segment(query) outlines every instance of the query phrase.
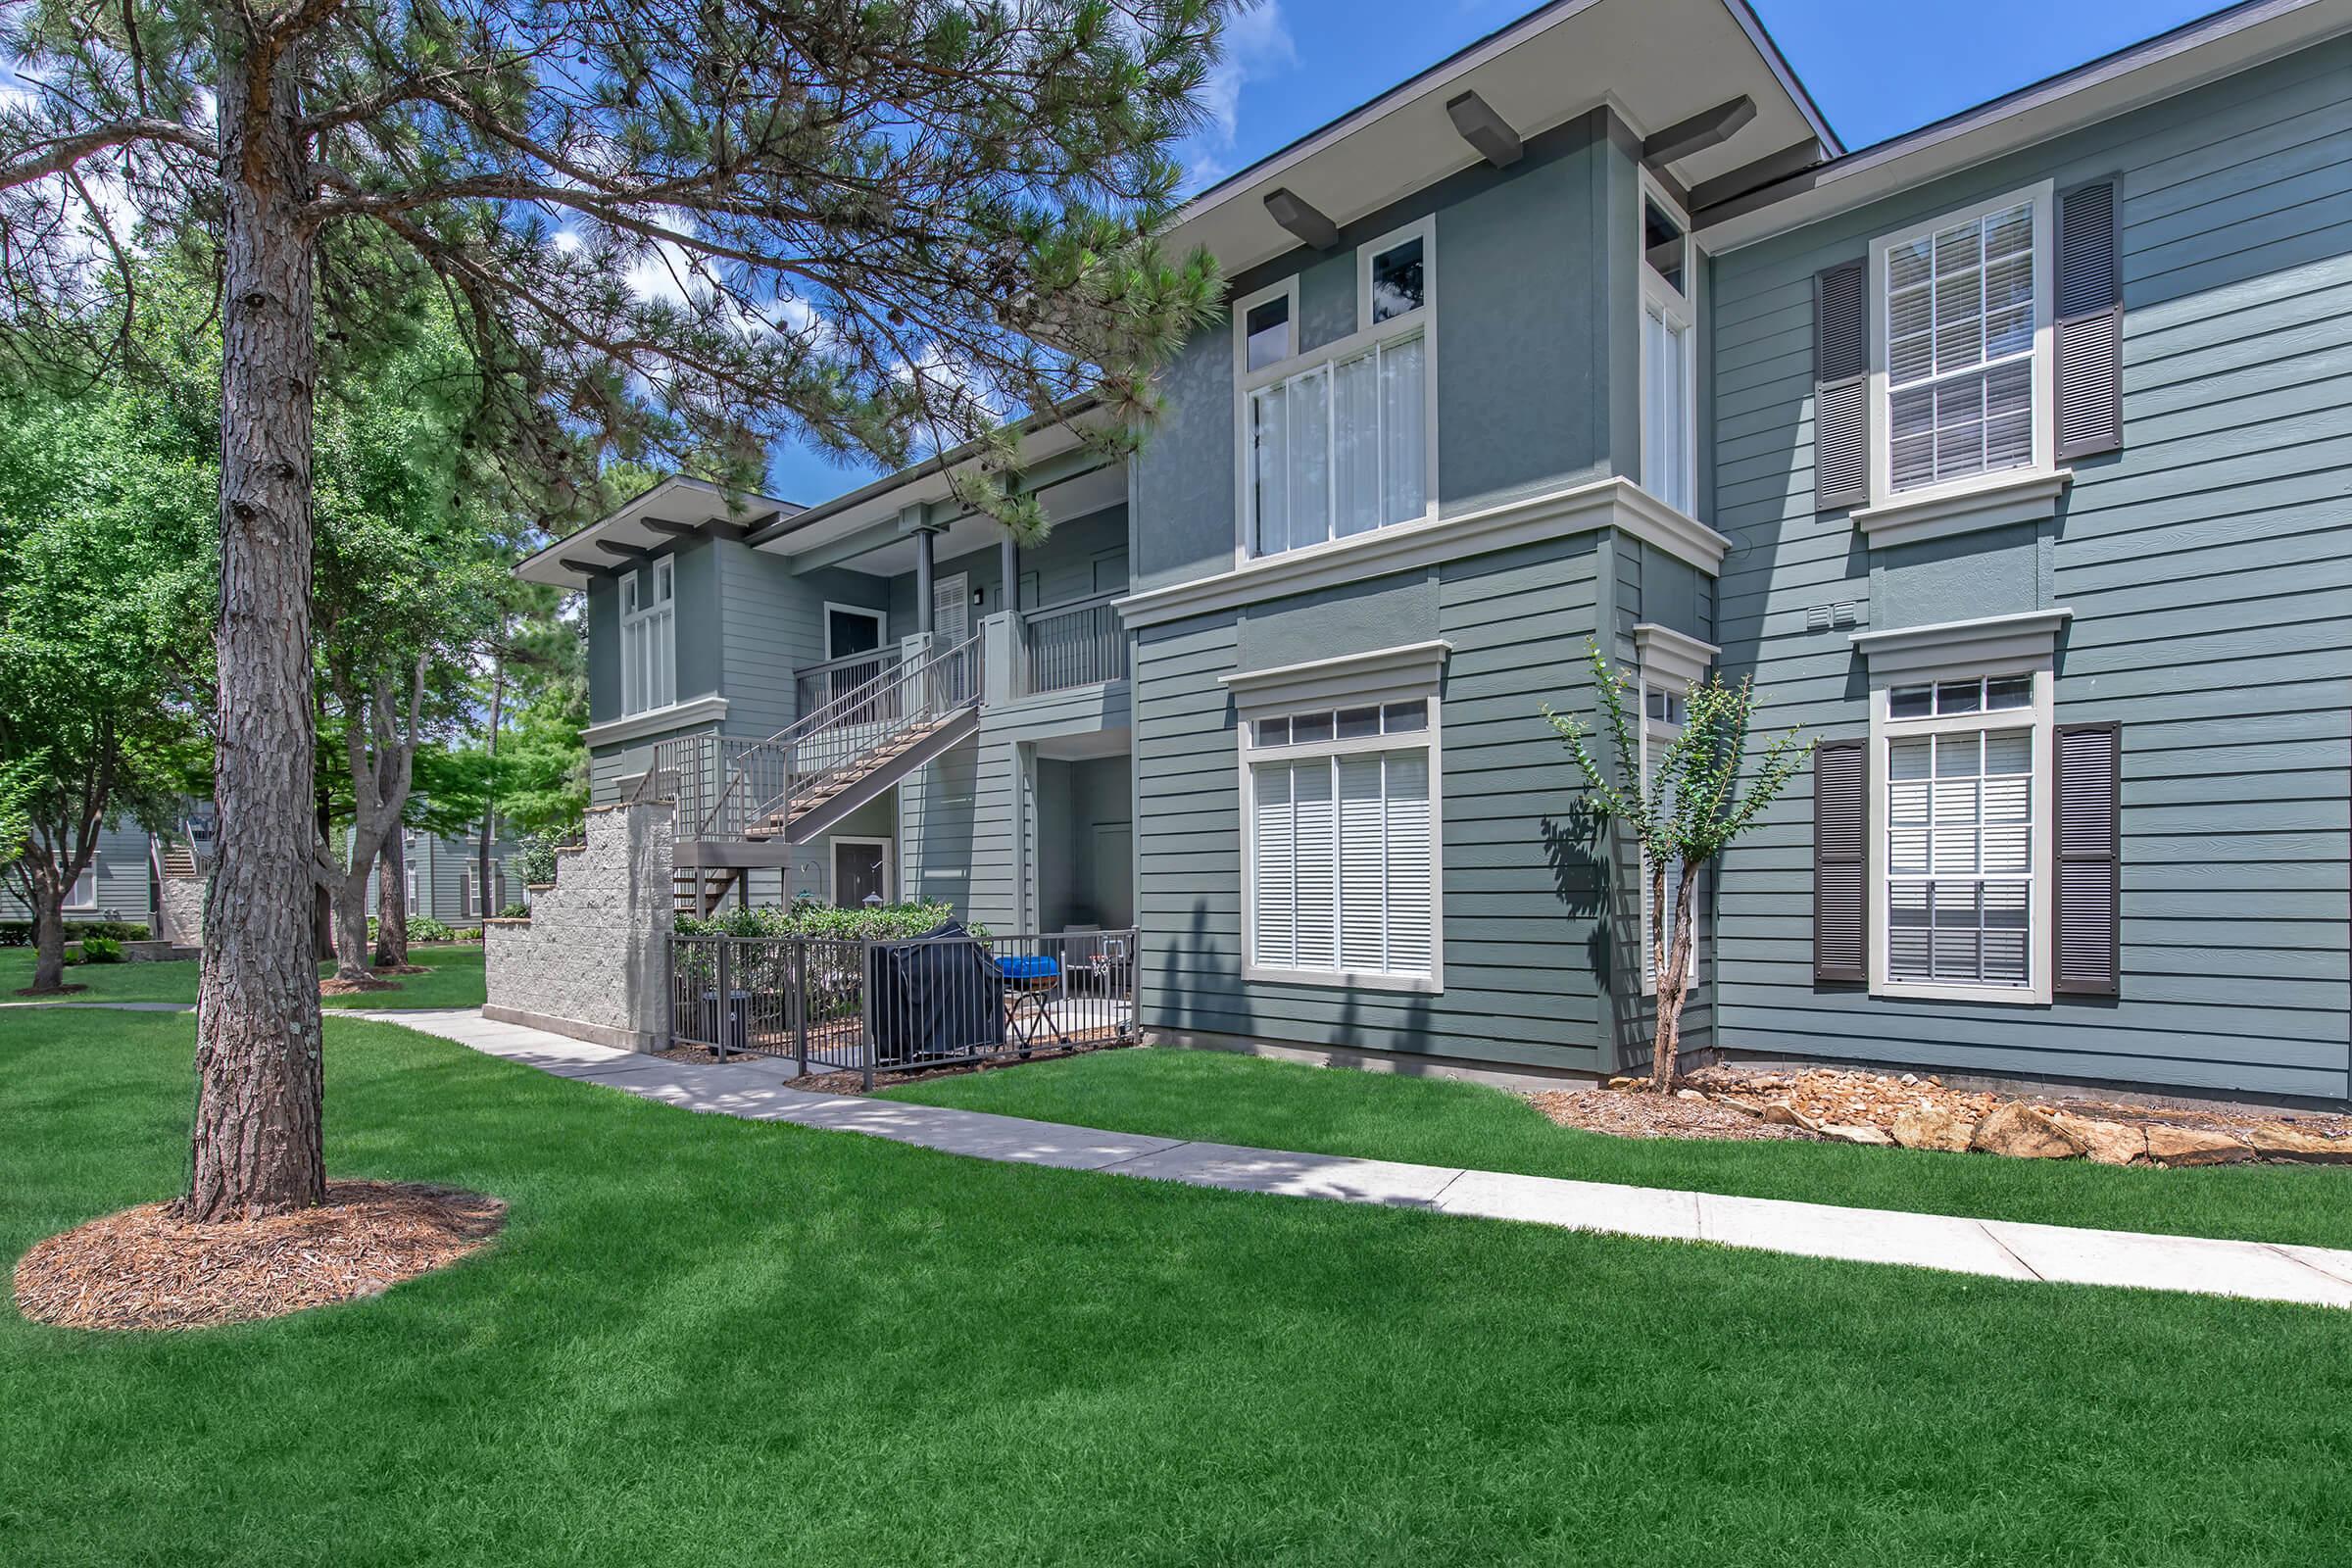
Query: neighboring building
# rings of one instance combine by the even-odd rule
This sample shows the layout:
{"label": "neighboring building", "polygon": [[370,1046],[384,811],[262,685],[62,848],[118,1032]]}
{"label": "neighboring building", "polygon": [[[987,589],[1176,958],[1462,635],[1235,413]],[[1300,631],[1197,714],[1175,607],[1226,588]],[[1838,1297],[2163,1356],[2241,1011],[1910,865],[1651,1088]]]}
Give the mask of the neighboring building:
{"label": "neighboring building", "polygon": [[1543,9],[1193,200],[1171,241],[1208,246],[1231,281],[1232,314],[1178,354],[1162,423],[1129,468],[1100,466],[1054,426],[1024,433],[1022,478],[1056,523],[1041,549],[1018,552],[915,471],[805,510],[673,480],[518,569],[589,596],[594,798],[677,797],[681,900],[935,896],[1002,931],[1140,925],[1143,1023],[1166,1038],[1333,1049],[1415,1064],[1540,1072],[1610,1072],[1645,1054],[1649,1004],[1631,850],[1592,822],[1539,704],[1592,716],[1589,641],[1642,678],[1644,748],[1672,734],[1684,683],[1708,667],[1759,679],[1769,721],[1825,741],[1807,779],[1698,891],[1701,962],[1685,1043],[1742,1053],[2344,1101],[2352,1092],[2347,756],[2352,671],[2352,3],[2260,0],[1875,148],[1843,153],[1756,21],[1737,0],[1586,0]]}
{"label": "neighboring building", "polygon": [[[158,938],[195,945],[196,931],[188,925],[188,910],[201,902],[168,896],[176,882],[200,884],[213,850],[214,820],[209,806],[192,806],[171,832],[152,833],[127,820],[102,827],[91,860],[64,908],[67,922],[107,920],[145,923]],[[0,920],[30,920],[31,908],[15,891],[13,881],[0,877]]]}
{"label": "neighboring building", "polygon": [[[432,835],[416,828],[403,828],[408,917],[430,917],[454,927],[478,924],[485,916],[529,900],[520,876],[508,864],[520,846],[504,832],[493,838],[488,898],[482,895],[478,837],[451,838]],[[378,906],[380,869],[370,872],[366,898],[371,915]]]}

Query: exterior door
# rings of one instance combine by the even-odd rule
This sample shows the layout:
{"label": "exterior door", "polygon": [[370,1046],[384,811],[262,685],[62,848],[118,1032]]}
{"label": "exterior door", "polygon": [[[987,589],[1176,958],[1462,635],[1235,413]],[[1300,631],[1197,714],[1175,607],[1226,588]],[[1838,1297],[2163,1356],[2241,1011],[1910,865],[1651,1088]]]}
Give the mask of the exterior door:
{"label": "exterior door", "polygon": [[888,885],[889,848],[885,840],[836,839],[832,843],[834,904],[840,907],[861,907],[870,896],[886,904],[891,897]]}
{"label": "exterior door", "polygon": [[1097,824],[1093,830],[1091,878],[1099,923],[1107,929],[1122,929],[1135,924],[1131,823]]}

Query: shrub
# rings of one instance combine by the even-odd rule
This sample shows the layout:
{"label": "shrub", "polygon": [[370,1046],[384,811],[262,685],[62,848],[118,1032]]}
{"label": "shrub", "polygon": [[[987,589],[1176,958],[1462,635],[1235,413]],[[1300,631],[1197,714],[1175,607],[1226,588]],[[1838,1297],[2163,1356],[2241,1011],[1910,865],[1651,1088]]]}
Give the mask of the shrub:
{"label": "shrub", "polygon": [[557,852],[560,839],[551,835],[533,835],[524,837],[510,862],[511,867],[528,886],[543,886],[557,881],[559,858]]}
{"label": "shrub", "polygon": [[[954,916],[954,909],[942,901],[906,902],[870,908],[838,908],[803,897],[788,910],[771,906],[728,909],[708,917],[677,915],[675,928],[680,935],[760,938],[810,938],[846,941],[904,940],[920,936]],[[985,928],[972,926],[974,935],[986,937]]]}
{"label": "shrub", "polygon": [[430,916],[416,916],[407,923],[411,942],[421,943],[444,943],[456,939],[452,927]]}
{"label": "shrub", "polygon": [[483,932],[481,926],[455,928],[451,933],[451,940],[462,943],[480,944],[483,940]]}
{"label": "shrub", "polygon": [[516,919],[527,918],[531,912],[527,904],[519,903],[513,903],[501,909],[497,917],[503,919]]}
{"label": "shrub", "polygon": [[102,936],[91,935],[81,938],[80,955],[81,961],[97,964],[118,963],[122,961],[122,946],[120,940]]}
{"label": "shrub", "polygon": [[[149,927],[143,923],[101,919],[83,922],[69,921],[64,924],[65,940],[72,941],[94,936],[118,942],[150,940]],[[33,927],[29,920],[0,921],[0,947],[24,947],[32,945]]]}

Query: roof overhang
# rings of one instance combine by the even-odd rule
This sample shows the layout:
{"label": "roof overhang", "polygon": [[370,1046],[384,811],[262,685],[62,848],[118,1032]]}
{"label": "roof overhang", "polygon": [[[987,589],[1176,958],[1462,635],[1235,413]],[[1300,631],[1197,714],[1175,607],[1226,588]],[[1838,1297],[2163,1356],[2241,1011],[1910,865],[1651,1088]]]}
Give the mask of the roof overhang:
{"label": "roof overhang", "polygon": [[1182,249],[1205,245],[1231,276],[1297,248],[1300,241],[1266,210],[1266,195],[1284,189],[1342,227],[1446,176],[1484,161],[1447,106],[1470,91],[1521,139],[1606,104],[1642,138],[1747,96],[1757,111],[1733,135],[1665,162],[1662,171],[1687,187],[1796,143],[1817,140],[1829,154],[1842,149],[1744,0],[1555,0],[1194,198],[1178,215],[1170,242]]}
{"label": "roof overhang", "polygon": [[1698,236],[1711,252],[1733,250],[2118,116],[2312,45],[2352,27],[2352,0],[2250,0],[1934,123],[1708,207],[1693,215]]}
{"label": "roof overhang", "polygon": [[802,511],[796,504],[755,494],[730,492],[704,481],[679,476],[665,479],[608,515],[549,545],[514,566],[516,578],[580,592],[598,577],[625,570],[677,540],[717,530],[741,535]]}

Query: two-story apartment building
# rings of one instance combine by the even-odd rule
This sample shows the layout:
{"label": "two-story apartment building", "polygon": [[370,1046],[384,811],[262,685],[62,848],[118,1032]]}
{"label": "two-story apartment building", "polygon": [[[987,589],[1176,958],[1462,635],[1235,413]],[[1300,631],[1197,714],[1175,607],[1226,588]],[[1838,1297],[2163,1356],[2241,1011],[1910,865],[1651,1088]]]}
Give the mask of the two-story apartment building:
{"label": "two-story apartment building", "polygon": [[1878,147],[1845,152],[1753,16],[1737,0],[1561,0],[1195,198],[1175,229],[1224,265],[1232,308],[1167,369],[1168,412],[1131,466],[1097,466],[1052,426],[1026,436],[1024,476],[1057,523],[1042,549],[1016,551],[918,470],[802,511],[671,482],[520,568],[589,594],[598,796],[676,795],[686,897],[937,896],[1000,929],[1139,926],[1142,1021],[1162,1036],[1531,1072],[1608,1072],[1638,1060],[1648,1031],[1640,884],[1627,846],[1592,819],[1540,705],[1592,715],[1589,642],[1641,680],[1644,752],[1673,731],[1684,684],[1709,668],[1758,679],[1768,718],[1822,741],[1812,772],[1698,891],[1701,961],[1687,1042],[1723,1051],[2343,1101],[2352,1091],[2352,3],[2257,0]]}

